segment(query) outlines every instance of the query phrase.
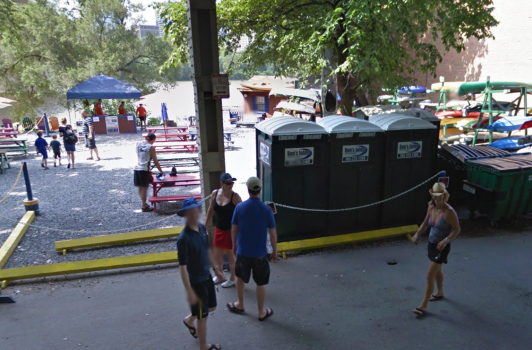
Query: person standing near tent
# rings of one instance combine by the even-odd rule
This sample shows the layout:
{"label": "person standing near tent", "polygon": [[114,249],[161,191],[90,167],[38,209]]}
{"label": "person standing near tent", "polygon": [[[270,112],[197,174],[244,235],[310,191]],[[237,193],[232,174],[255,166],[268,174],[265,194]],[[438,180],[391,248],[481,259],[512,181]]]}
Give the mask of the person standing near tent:
{"label": "person standing near tent", "polygon": [[125,108],[125,101],[122,101],[118,109],[118,114],[121,115],[127,115],[127,112]]}
{"label": "person standing near tent", "polygon": [[95,152],[97,159],[95,160],[99,161],[101,160],[99,156],[98,151],[95,140],[95,134],[92,117],[88,115],[86,111],[82,111],[83,125],[83,131],[85,138],[86,147],[90,149],[90,156],[88,160],[93,160],[93,151]]}
{"label": "person standing near tent", "polygon": [[141,130],[146,130],[146,122],[147,112],[145,108],[144,109],[143,104],[140,104],[138,108],[136,110],[136,114],[141,124]]}
{"label": "person standing near tent", "polygon": [[96,116],[102,116],[107,115],[103,112],[102,105],[102,100],[100,99],[99,98],[96,104],[95,102],[94,108],[94,112]]}

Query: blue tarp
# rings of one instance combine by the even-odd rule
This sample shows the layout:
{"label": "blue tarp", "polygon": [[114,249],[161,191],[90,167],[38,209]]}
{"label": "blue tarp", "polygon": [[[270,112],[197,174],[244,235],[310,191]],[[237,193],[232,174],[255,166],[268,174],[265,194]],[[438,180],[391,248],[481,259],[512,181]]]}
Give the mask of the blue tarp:
{"label": "blue tarp", "polygon": [[99,75],[76,85],[67,92],[67,99],[137,99],[141,97],[141,92],[132,85],[105,75]]}

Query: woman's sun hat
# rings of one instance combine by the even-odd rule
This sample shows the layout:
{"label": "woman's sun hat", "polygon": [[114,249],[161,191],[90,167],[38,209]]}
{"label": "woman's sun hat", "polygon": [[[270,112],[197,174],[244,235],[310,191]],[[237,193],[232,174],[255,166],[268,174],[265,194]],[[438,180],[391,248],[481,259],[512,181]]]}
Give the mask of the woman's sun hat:
{"label": "woman's sun hat", "polygon": [[198,202],[197,202],[195,198],[191,197],[189,197],[185,199],[184,198],[182,207],[179,211],[178,209],[177,215],[182,217],[184,216],[186,211],[188,210],[202,206],[203,202],[202,201]]}
{"label": "woman's sun hat", "polygon": [[444,195],[445,196],[444,200],[447,201],[450,196],[451,195],[447,192],[445,184],[440,182],[438,182],[433,185],[433,186],[429,191],[430,194],[434,196],[440,196]]}

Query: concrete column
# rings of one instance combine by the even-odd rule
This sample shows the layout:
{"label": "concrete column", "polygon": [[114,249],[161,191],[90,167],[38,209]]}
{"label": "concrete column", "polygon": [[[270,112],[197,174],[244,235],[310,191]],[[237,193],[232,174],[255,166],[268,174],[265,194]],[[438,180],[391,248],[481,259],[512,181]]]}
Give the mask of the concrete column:
{"label": "concrete column", "polygon": [[208,196],[214,189],[219,188],[219,179],[221,174],[225,172],[225,166],[223,132],[222,107],[221,99],[213,99],[211,75],[219,72],[218,34],[216,14],[216,0],[188,0],[189,46],[193,71],[193,80],[195,92],[197,127],[200,158],[200,170],[202,182],[202,190],[203,196]]}

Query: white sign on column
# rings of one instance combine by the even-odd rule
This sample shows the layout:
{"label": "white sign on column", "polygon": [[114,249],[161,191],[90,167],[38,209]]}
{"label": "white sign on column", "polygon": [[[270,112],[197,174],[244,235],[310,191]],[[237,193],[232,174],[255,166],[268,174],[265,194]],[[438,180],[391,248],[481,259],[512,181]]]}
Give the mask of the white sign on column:
{"label": "white sign on column", "polygon": [[216,99],[230,98],[229,83],[229,79],[227,74],[212,74],[211,77],[213,98]]}

